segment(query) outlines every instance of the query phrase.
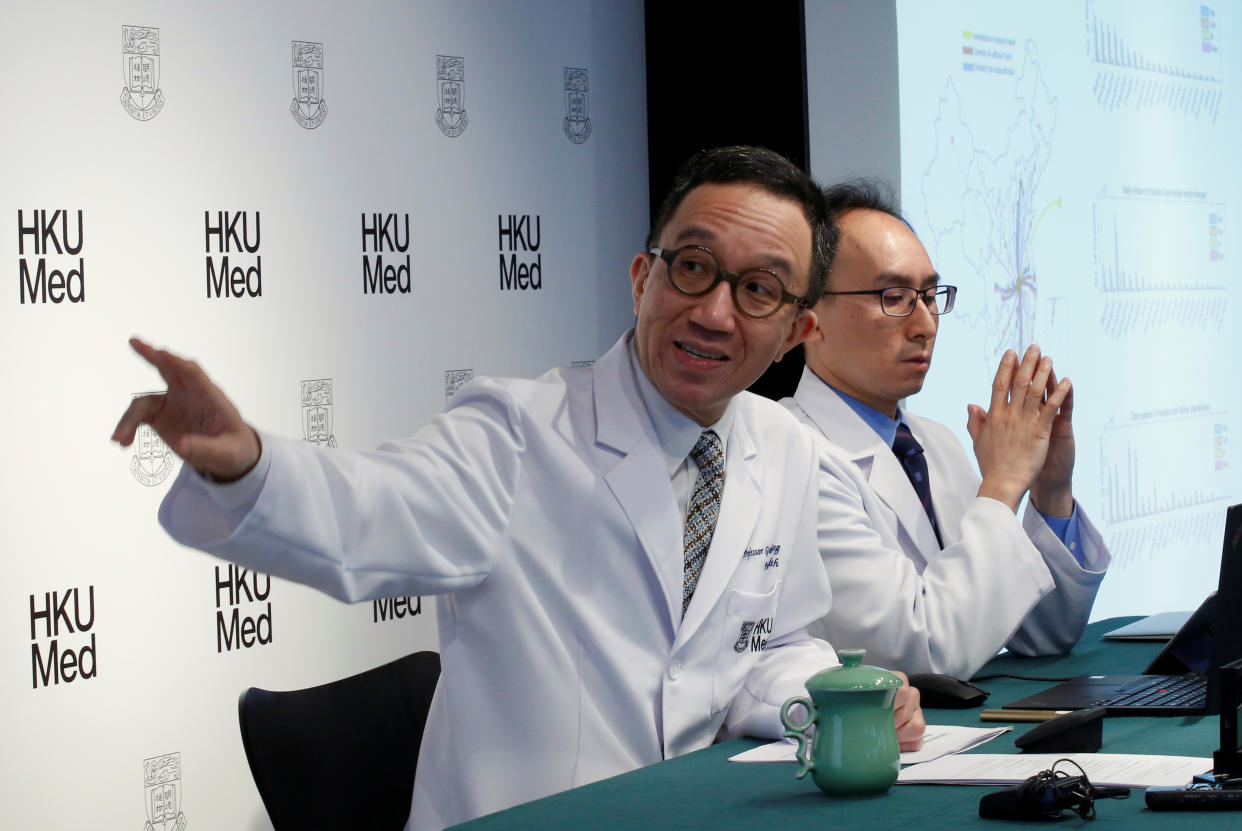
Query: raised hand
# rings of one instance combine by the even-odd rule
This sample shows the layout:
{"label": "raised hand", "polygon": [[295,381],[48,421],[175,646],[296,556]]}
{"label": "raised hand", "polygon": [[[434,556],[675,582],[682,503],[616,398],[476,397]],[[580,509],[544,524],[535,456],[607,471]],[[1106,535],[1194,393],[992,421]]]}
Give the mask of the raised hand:
{"label": "raised hand", "polygon": [[[1075,445],[1072,424],[1073,390],[1071,385],[1052,424],[1047,455],[1044,464],[1031,487],[1030,494],[1033,505],[1045,515],[1067,517],[1073,512],[1072,475],[1075,459]],[[1050,391],[1058,385],[1055,373],[1050,373]],[[1062,383],[1069,384],[1069,379],[1062,379]]]}
{"label": "raised hand", "polygon": [[[968,406],[968,427],[983,480],[978,495],[991,497],[1008,504],[1015,513],[1023,496],[1045,469],[1055,422],[1073,387],[1066,378],[1057,383],[1052,374],[1052,361],[1033,344],[1027,350],[1020,364],[1013,350],[1007,350],[1002,359],[993,383],[991,401],[987,411],[976,405]],[[1067,412],[1061,426],[1054,469],[1048,471],[1050,485],[1063,474],[1067,446],[1063,437],[1068,432],[1069,471],[1072,471],[1073,453],[1072,432]]]}
{"label": "raised hand", "polygon": [[131,445],[139,424],[147,423],[187,464],[218,481],[230,481],[240,478],[257,464],[261,449],[258,435],[242,418],[238,410],[195,362],[183,359],[166,350],[156,349],[137,338],[132,338],[129,343],[139,355],[158,370],[167,385],[167,392],[142,396],[133,400],[119,421],[111,438],[123,446]]}

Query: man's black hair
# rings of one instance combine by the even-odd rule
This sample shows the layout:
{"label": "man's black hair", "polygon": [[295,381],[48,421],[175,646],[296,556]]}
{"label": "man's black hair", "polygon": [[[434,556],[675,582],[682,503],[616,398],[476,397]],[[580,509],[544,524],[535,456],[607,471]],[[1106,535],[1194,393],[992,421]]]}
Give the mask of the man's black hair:
{"label": "man's black hair", "polygon": [[913,232],[913,228],[900,211],[891,184],[884,180],[872,178],[858,178],[834,184],[824,189],[824,196],[829,225],[833,228],[833,247],[830,252],[828,265],[829,269],[835,257],[840,239],[840,221],[842,216],[849,211],[862,209],[882,212],[900,221]]}
{"label": "man's black hair", "polygon": [[865,209],[880,211],[894,217],[913,230],[909,223],[900,212],[891,184],[881,179],[859,178],[831,185],[824,190],[824,198],[830,221],[836,224],[842,214],[850,210]]}
{"label": "man's black hair", "polygon": [[832,254],[836,248],[838,233],[835,227],[829,223],[822,190],[807,173],[782,155],[765,148],[749,146],[727,146],[700,151],[683,163],[675,173],[672,184],[657,212],[647,240],[647,249],[657,246],[660,236],[688,193],[697,187],[708,184],[750,184],[781,198],[787,198],[799,204],[812,232],[812,254],[808,288],[803,297],[812,306],[822,295]]}

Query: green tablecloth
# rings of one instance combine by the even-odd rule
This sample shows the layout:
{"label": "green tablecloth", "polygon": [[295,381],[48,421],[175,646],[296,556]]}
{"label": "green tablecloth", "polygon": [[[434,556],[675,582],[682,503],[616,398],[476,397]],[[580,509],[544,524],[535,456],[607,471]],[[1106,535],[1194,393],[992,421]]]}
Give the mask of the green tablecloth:
{"label": "green tablecloth", "polygon": [[[825,797],[808,777],[797,781],[792,763],[730,764],[728,757],[759,743],[740,739],[519,806],[456,827],[473,831],[492,829],[746,829],[909,828],[913,831],[969,825],[999,827],[1043,824],[979,819],[978,800],[993,787],[898,784],[885,796],[848,799]],[[1122,618],[1093,623],[1070,655],[1035,659],[999,656],[980,672],[1055,677],[1092,673],[1141,672],[1161,644],[1102,642],[1100,635],[1135,618]],[[1179,755],[1210,757],[1219,744],[1218,719],[1212,716],[1187,718],[1106,718],[1101,752]],[[1060,826],[1125,829],[1138,828],[1242,828],[1242,812],[1151,812],[1145,807],[1141,790],[1126,800],[1103,800],[1097,803],[1097,818],[1092,824],[1067,812]],[[992,694],[984,706],[993,709],[1050,685],[1046,682],[997,679],[978,684]],[[928,710],[929,723],[980,726],[978,710]],[[1014,724],[1014,730],[974,751],[989,753],[1017,753],[1012,740],[1034,725]]]}

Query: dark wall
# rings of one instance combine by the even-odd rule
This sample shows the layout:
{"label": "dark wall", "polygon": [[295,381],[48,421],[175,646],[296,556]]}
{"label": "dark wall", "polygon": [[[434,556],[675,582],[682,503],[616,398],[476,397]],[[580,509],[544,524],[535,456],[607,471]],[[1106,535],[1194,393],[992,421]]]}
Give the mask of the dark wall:
{"label": "dark wall", "polygon": [[[760,4],[741,4],[647,0],[645,4],[646,22],[648,127],[651,209],[654,214],[678,164],[702,148],[730,144],[761,145],[780,152],[807,170],[809,162],[802,0],[769,0]],[[791,394],[801,372],[802,360],[800,348],[766,373],[751,389],[773,398]]]}

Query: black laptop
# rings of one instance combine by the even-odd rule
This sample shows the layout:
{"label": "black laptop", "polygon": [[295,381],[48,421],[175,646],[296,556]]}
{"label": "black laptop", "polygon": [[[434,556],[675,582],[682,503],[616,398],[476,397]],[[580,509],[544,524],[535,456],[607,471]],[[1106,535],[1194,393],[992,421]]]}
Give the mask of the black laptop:
{"label": "black laptop", "polygon": [[1219,667],[1242,657],[1242,505],[1233,505],[1227,511],[1218,590],[1209,596],[1140,675],[1079,676],[1028,697],[1006,704],[1004,709],[1070,710],[1105,707],[1109,715],[1156,716],[1181,716],[1219,713]]}

